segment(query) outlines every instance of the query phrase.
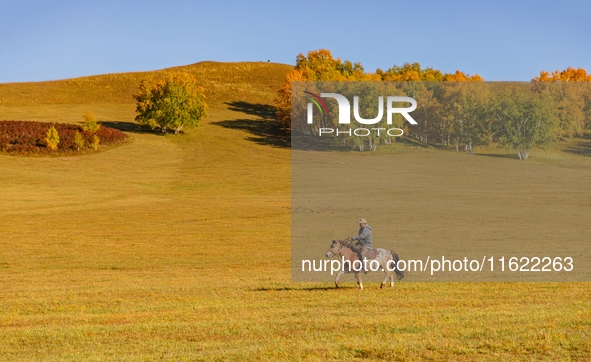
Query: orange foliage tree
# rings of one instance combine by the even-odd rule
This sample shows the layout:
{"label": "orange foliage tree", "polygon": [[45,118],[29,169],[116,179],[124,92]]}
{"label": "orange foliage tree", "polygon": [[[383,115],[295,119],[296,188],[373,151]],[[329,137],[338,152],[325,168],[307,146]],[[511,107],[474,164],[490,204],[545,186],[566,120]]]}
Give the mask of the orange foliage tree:
{"label": "orange foliage tree", "polygon": [[564,81],[562,82],[571,81],[584,81],[588,82],[591,81],[591,74],[587,74],[586,70],[582,68],[575,68],[569,67],[565,70],[561,71],[557,70],[551,73],[545,71],[541,71],[539,76],[532,79],[532,81],[537,82],[549,82]]}
{"label": "orange foliage tree", "polygon": [[325,49],[311,50],[306,55],[300,54],[296,57],[296,64],[293,70],[286,75],[286,79],[275,100],[275,105],[277,109],[277,116],[284,126],[290,126],[291,116],[291,82],[298,81],[340,81],[363,80],[381,80],[379,76],[365,72],[361,63],[353,63],[347,60],[343,61],[339,58],[335,59],[330,51]]}

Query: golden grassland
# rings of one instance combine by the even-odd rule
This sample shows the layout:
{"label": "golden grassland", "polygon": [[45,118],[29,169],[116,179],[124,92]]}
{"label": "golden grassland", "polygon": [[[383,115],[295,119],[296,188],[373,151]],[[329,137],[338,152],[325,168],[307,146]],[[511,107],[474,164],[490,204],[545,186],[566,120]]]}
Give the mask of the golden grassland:
{"label": "golden grassland", "polygon": [[[337,291],[330,283],[290,283],[290,154],[262,105],[269,103],[289,66],[252,63],[202,63],[188,67],[212,84],[220,83],[219,93],[209,93],[213,102],[209,118],[200,128],[181,136],[164,136],[141,132],[133,123],[134,109],[130,95],[141,77],[137,73],[117,75],[116,88],[97,87],[111,82],[111,75],[53,82],[0,85],[0,119],[26,119],[77,123],[88,108],[103,122],[129,131],[135,142],[100,153],[75,157],[39,158],[0,156],[0,360],[140,361],[151,360],[360,360],[524,360],[591,360],[591,287],[589,283],[420,283],[402,282],[393,289],[379,290],[377,284],[368,284],[362,293],[350,282]],[[532,154],[531,162],[549,169],[589,170],[588,140],[574,140],[551,151]],[[392,150],[400,157],[425,159],[425,154],[444,152],[396,145]],[[475,156],[502,175],[507,158]],[[450,161],[450,173],[463,171],[461,163]],[[433,157],[439,168],[445,157]],[[236,80],[235,90],[228,90],[227,85]],[[588,172],[579,172],[572,177],[586,177]],[[581,148],[580,154],[566,151]]]}
{"label": "golden grassland", "polygon": [[284,81],[284,76],[292,67],[284,64],[255,62],[248,62],[232,63],[230,67],[222,63],[206,61],[190,65],[149,72],[118,73],[42,82],[16,83],[0,84],[0,107],[52,105],[85,105],[101,103],[116,104],[128,104],[133,102],[132,94],[136,91],[140,81],[149,75],[154,76],[171,72],[181,71],[191,74],[205,90],[207,101],[210,106],[222,105],[226,100],[237,100],[270,103],[275,96],[276,91]]}

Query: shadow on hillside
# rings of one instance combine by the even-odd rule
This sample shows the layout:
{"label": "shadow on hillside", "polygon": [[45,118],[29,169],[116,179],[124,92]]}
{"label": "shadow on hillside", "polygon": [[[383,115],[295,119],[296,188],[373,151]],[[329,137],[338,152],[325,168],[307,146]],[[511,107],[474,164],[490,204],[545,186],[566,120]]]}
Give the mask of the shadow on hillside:
{"label": "shadow on hillside", "polygon": [[234,111],[240,112],[259,117],[266,120],[275,120],[276,107],[264,104],[251,103],[240,101],[233,102],[225,102],[225,104],[229,106],[228,109]]}
{"label": "shadow on hillside", "polygon": [[445,146],[437,144],[426,144],[419,141],[415,138],[411,136],[409,137],[403,136],[405,137],[399,137],[396,141],[397,143],[402,144],[413,147],[417,147],[426,149],[431,148],[429,147],[434,148],[442,150],[446,149]]}
{"label": "shadow on hillside", "polygon": [[476,150],[475,156],[493,157],[496,158],[516,159],[518,159],[518,155],[516,154],[509,154],[489,153],[478,153]]}
{"label": "shadow on hillside", "polygon": [[134,133],[155,133],[149,129],[149,127],[141,125],[137,123],[132,122],[116,121],[100,121],[99,123],[107,127],[116,129],[120,131]]}
{"label": "shadow on hillside", "polygon": [[574,145],[564,150],[566,152],[583,156],[591,157],[591,132],[587,132],[582,136],[583,140],[582,140],[578,142]]}
{"label": "shadow on hillside", "polygon": [[213,122],[211,124],[230,129],[236,129],[245,131],[253,135],[245,139],[263,145],[267,145],[275,147],[289,148],[291,144],[291,139],[289,130],[282,126],[275,118],[276,107],[267,105],[238,101],[226,103],[232,111],[240,112],[257,117],[257,119],[238,119]]}

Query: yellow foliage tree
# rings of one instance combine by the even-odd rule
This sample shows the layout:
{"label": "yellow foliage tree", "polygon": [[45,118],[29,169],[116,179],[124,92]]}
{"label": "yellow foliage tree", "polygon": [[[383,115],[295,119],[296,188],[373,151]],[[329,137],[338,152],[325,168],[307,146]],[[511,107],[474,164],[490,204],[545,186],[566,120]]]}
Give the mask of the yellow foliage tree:
{"label": "yellow foliage tree", "polygon": [[92,112],[88,111],[83,115],[83,130],[91,134],[96,134],[100,129],[101,125],[99,124],[98,123],[96,118]]}
{"label": "yellow foliage tree", "polygon": [[74,140],[73,139],[74,145],[75,145],[77,150],[80,151],[83,147],[84,149],[85,141],[82,135],[77,131],[75,131]]}
{"label": "yellow foliage tree", "polygon": [[58,147],[60,140],[60,138],[57,129],[52,125],[48,130],[46,134],[45,140],[47,147],[51,149],[52,150],[56,150]]}

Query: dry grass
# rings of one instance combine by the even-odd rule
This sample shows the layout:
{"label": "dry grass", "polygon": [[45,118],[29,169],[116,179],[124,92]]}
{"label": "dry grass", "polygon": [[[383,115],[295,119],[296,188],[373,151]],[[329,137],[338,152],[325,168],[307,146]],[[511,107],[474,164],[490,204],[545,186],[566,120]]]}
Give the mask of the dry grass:
{"label": "dry grass", "polygon": [[175,71],[182,71],[193,75],[204,89],[209,105],[216,106],[228,100],[241,100],[251,102],[257,102],[270,103],[275,96],[275,92],[283,83],[285,74],[293,67],[283,64],[256,62],[223,63],[215,62],[201,62],[195,64],[149,72],[120,73],[83,77],[56,81],[0,84],[0,107],[15,107],[47,105],[87,105],[100,103],[117,104],[134,102],[132,95],[136,90],[141,80],[149,75],[156,76],[160,74]]}
{"label": "dry grass", "polygon": [[[373,226],[374,245],[398,252],[403,260],[445,259],[450,260],[482,260],[484,256],[499,258],[524,257],[572,257],[577,267],[572,272],[552,273],[501,272],[500,263],[496,262],[495,273],[491,272],[487,263],[483,273],[415,273],[412,281],[591,281],[591,263],[589,259],[591,231],[587,226],[591,208],[591,190],[588,181],[591,177],[591,157],[574,155],[560,150],[544,152],[537,150],[528,162],[519,161],[514,155],[493,153],[478,156],[428,148],[413,149],[406,145],[395,145],[376,153],[292,151],[292,221],[296,227],[292,228],[294,267],[300,271],[293,276],[299,281],[327,281],[335,279],[329,273],[301,272],[301,260],[322,260],[331,240],[354,235],[357,231],[355,222],[362,216]],[[381,272],[363,279],[377,281],[385,277]]]}
{"label": "dry grass", "polygon": [[[35,159],[1,156],[0,191],[0,360],[89,360],[104,361],[187,360],[358,360],[477,360],[589,360],[591,356],[591,286],[587,283],[400,283],[395,290],[381,290],[371,284],[361,294],[352,283],[337,291],[328,283],[291,284],[290,279],[290,152],[268,132],[270,121],[222,104],[243,99],[227,95],[211,111],[211,117],[200,129],[179,137],[132,132],[135,142],[103,153],[76,157]],[[10,102],[21,103],[0,108],[0,118],[79,122],[87,107],[101,120],[133,129],[133,104],[101,98],[86,104],[84,95],[74,104],[31,103],[13,95]],[[274,96],[261,82],[254,88],[265,95],[250,103],[266,103]],[[506,159],[482,156],[482,160],[501,172]],[[0,85],[1,94],[14,93],[30,85]],[[563,152],[560,157],[587,165],[587,157]],[[405,150],[399,157],[413,157],[419,151]],[[279,76],[267,84],[279,82]],[[441,156],[432,161],[441,164]]]}

